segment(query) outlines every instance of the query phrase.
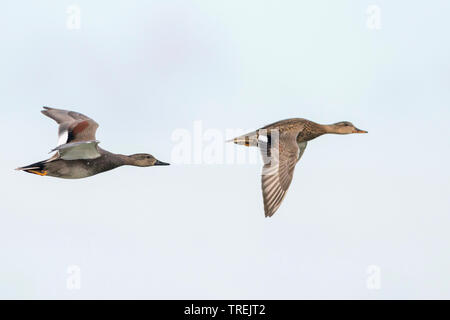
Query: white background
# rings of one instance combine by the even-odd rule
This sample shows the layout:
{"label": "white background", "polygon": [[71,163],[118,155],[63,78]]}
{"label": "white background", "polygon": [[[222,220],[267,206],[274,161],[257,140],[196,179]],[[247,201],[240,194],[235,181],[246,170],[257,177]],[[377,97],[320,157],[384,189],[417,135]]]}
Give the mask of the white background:
{"label": "white background", "polygon": [[[76,1],[81,10],[81,29],[72,31],[66,27],[68,1],[18,1],[3,3],[0,15],[0,84],[1,150],[0,159],[0,298],[235,298],[257,299],[332,298],[390,299],[409,298],[450,298],[449,161],[450,46],[448,41],[450,1],[209,1]],[[224,165],[188,164],[149,168],[125,167],[86,179],[71,181],[16,172],[13,168],[45,159],[56,142],[57,125],[39,113],[42,105],[71,109],[87,114],[101,124],[97,134],[103,148],[125,154],[148,152],[163,161],[170,161],[174,143],[170,137],[177,128],[192,130],[194,120],[201,120],[205,128],[256,128],[281,119],[300,116],[323,124],[346,120],[370,132],[366,135],[325,136],[311,142],[297,168],[287,197],[274,217],[265,220],[260,187],[260,164]],[[366,27],[366,8],[374,3],[381,9],[381,30],[372,30]],[[81,289],[67,289],[67,268],[73,264],[81,268]],[[367,289],[368,265],[381,267],[381,289]]]}

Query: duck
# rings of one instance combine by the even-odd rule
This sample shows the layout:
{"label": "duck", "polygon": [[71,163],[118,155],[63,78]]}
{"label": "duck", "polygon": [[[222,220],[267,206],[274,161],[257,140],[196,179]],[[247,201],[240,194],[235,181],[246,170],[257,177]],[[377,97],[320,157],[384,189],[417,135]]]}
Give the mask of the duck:
{"label": "duck", "polygon": [[292,118],[273,123],[251,132],[228,141],[239,145],[243,145],[247,147],[258,147],[261,153],[264,165],[262,170],[261,181],[265,217],[272,217],[279,208],[285,196],[292,181],[295,167],[305,151],[308,141],[312,140],[325,134],[360,134],[369,132],[357,128],[351,122],[343,121],[328,125],[316,123],[307,119],[299,118]]}
{"label": "duck", "polygon": [[15,169],[41,176],[48,176],[66,179],[79,179],[88,177],[114,169],[125,165],[141,167],[160,166],[165,166],[170,164],[160,161],[150,154],[144,153],[140,153],[129,155],[115,154],[103,149],[98,146],[99,142],[96,138],[96,132],[99,125],[92,119],[78,112],[48,107],[44,106],[41,112],[46,116],[54,120],[59,125],[58,134],[58,144],[51,152],[55,151],[52,157],[46,160],[40,161],[27,166],[20,167]]}

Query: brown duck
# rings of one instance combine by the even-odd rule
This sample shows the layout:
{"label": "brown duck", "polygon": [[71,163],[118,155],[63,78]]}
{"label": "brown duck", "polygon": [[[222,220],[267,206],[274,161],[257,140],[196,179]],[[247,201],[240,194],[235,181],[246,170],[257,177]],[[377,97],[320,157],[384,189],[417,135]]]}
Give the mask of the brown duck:
{"label": "brown duck", "polygon": [[280,206],[292,181],[295,166],[302,156],[307,145],[307,142],[324,134],[338,134],[367,133],[367,131],[361,130],[355,127],[352,123],[345,121],[329,125],[324,125],[300,118],[294,118],[275,122],[250,133],[243,135],[231,140],[236,144],[259,147],[261,152],[264,164],[262,172],[262,189],[263,195],[265,216],[270,217],[275,213]]}
{"label": "brown duck", "polygon": [[15,169],[43,176],[50,176],[68,179],[76,179],[88,177],[126,165],[145,167],[163,165],[169,165],[169,164],[158,160],[149,154],[141,153],[128,156],[109,152],[100,148],[95,136],[98,125],[94,120],[78,112],[45,107],[42,113],[56,121],[59,125],[59,139],[58,146],[52,150],[57,152],[49,159]]}

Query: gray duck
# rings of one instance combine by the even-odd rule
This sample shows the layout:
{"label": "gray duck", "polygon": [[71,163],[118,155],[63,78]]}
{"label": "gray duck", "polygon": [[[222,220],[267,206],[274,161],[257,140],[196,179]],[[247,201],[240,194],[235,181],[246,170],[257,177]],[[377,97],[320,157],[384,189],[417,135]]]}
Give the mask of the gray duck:
{"label": "gray duck", "polygon": [[230,140],[236,144],[247,146],[252,146],[259,147],[261,152],[264,164],[262,172],[262,188],[265,216],[270,217],[275,213],[280,206],[292,181],[295,166],[302,156],[307,145],[307,142],[324,134],[340,134],[367,133],[367,131],[361,130],[355,127],[352,123],[345,121],[328,125],[324,125],[300,118],[294,118],[276,122],[263,127],[255,131]]}
{"label": "gray duck", "polygon": [[59,137],[58,146],[51,151],[57,152],[49,159],[15,169],[42,176],[49,176],[68,179],[76,179],[88,177],[126,165],[142,167],[169,165],[169,164],[158,160],[150,154],[141,153],[130,155],[115,154],[102,149],[98,146],[99,142],[96,138],[96,131],[99,125],[92,119],[80,113],[72,111],[58,109],[47,107],[43,108],[42,113],[56,121],[59,125]]}

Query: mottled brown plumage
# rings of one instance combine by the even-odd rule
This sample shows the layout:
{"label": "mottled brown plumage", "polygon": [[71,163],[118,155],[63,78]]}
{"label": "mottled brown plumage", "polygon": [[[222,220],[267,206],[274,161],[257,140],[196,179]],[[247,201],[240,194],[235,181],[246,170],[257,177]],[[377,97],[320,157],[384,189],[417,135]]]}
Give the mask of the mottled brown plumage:
{"label": "mottled brown plumage", "polygon": [[295,166],[303,154],[306,148],[307,142],[324,134],[332,133],[337,134],[366,133],[366,131],[358,129],[349,122],[341,122],[330,125],[323,125],[301,118],[294,118],[276,122],[263,127],[255,131],[236,138],[232,140],[234,143],[249,146],[255,146],[260,148],[264,164],[262,172],[262,188],[264,204],[264,208],[266,217],[270,217],[276,212],[285,196],[292,180]]}

